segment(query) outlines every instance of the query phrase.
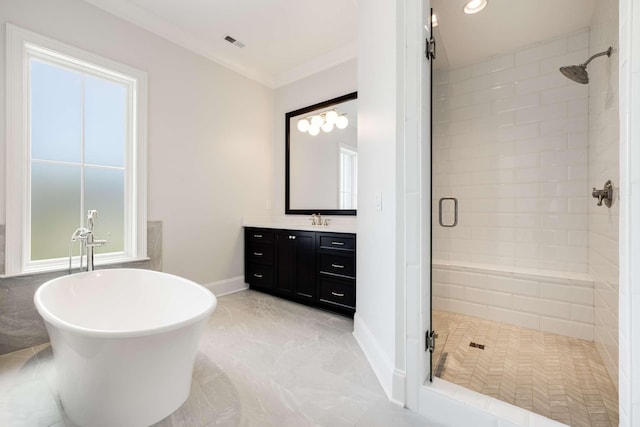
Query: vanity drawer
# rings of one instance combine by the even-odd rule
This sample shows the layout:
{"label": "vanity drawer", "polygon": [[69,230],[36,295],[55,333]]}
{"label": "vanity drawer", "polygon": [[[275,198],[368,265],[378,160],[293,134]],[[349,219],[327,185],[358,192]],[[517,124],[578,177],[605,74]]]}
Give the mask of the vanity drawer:
{"label": "vanity drawer", "polygon": [[251,242],[257,242],[272,243],[274,240],[274,232],[270,230],[260,229],[246,229],[248,240]]}
{"label": "vanity drawer", "polygon": [[319,277],[320,289],[319,297],[321,302],[342,306],[342,307],[355,308],[356,299],[355,290],[355,282],[352,280],[344,280],[333,278]]}
{"label": "vanity drawer", "polygon": [[249,263],[245,280],[251,285],[261,288],[272,290],[274,281],[274,272],[273,267],[253,263]]}
{"label": "vanity drawer", "polygon": [[248,250],[247,254],[249,262],[262,264],[269,265],[273,265],[273,256],[274,250],[273,245],[268,243],[250,241]]}
{"label": "vanity drawer", "polygon": [[351,254],[345,255],[341,255],[330,253],[320,253],[320,273],[326,273],[334,275],[346,276],[351,278],[355,278],[355,257]]}
{"label": "vanity drawer", "polygon": [[322,233],[320,236],[320,249],[340,250],[345,251],[355,251],[355,237],[348,235]]}

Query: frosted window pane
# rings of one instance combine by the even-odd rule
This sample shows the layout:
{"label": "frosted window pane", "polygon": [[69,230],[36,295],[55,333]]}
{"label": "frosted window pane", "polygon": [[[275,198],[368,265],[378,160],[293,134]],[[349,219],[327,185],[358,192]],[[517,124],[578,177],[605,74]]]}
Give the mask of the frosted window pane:
{"label": "frosted window pane", "polygon": [[32,158],[38,159],[76,162],[80,161],[81,127],[82,76],[80,73],[31,59],[31,140]]}
{"label": "frosted window pane", "polygon": [[109,232],[111,241],[105,246],[96,248],[95,253],[102,253],[119,252],[124,250],[124,216],[125,212],[124,201],[124,171],[115,169],[85,168],[85,210],[94,209],[98,211],[98,217],[94,231],[96,239],[106,239]]}
{"label": "frosted window pane", "polygon": [[71,235],[80,225],[80,167],[66,165],[33,163],[32,167],[31,190],[32,195],[31,214],[31,260],[38,260],[64,257],[68,257],[69,240]]}
{"label": "frosted window pane", "polygon": [[91,164],[124,167],[124,155],[126,124],[126,100],[127,90],[124,85],[89,76],[85,77],[85,162]]}

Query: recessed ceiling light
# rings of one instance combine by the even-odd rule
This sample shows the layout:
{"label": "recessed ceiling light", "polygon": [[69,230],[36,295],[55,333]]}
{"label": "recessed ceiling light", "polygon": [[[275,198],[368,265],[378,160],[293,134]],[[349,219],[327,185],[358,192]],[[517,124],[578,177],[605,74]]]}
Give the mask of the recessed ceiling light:
{"label": "recessed ceiling light", "polygon": [[477,13],[481,11],[487,6],[488,0],[470,0],[465,4],[464,9],[464,13],[469,14],[473,14]]}

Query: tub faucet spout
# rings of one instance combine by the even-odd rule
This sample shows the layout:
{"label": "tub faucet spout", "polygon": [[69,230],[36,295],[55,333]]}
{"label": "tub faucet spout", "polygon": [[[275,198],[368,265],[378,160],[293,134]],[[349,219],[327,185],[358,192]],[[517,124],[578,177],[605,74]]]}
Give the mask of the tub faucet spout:
{"label": "tub faucet spout", "polygon": [[93,231],[98,214],[96,210],[89,210],[87,220],[87,228],[82,227],[77,229],[72,235],[71,238],[69,256],[69,274],[71,274],[71,265],[72,261],[71,244],[76,241],[80,241],[81,245],[80,260],[80,271],[83,271],[83,257],[86,253],[87,266],[86,264],[86,271],[94,271],[94,249],[105,245],[108,243],[108,239],[104,240],[100,239],[95,239]]}

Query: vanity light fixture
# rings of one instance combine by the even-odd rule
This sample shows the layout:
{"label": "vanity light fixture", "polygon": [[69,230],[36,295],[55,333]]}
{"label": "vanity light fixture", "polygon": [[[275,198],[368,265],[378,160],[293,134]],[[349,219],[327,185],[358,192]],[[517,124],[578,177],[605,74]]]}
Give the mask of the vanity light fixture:
{"label": "vanity light fixture", "polygon": [[321,129],[327,134],[336,128],[341,129],[345,129],[348,125],[349,122],[346,113],[340,114],[334,109],[322,113],[300,119],[297,123],[297,127],[300,132],[308,132],[310,135],[315,136],[319,134]]}
{"label": "vanity light fixture", "polygon": [[465,14],[473,14],[477,13],[481,11],[487,6],[488,0],[470,0],[468,1],[467,1],[463,9]]}
{"label": "vanity light fixture", "polygon": [[343,129],[347,127],[349,122],[348,118],[347,118],[346,114],[343,114],[339,116],[336,121],[336,127],[339,129]]}
{"label": "vanity light fixture", "polygon": [[305,132],[309,131],[311,125],[309,120],[305,118],[300,120],[299,120],[297,124],[297,127],[300,132]]}

